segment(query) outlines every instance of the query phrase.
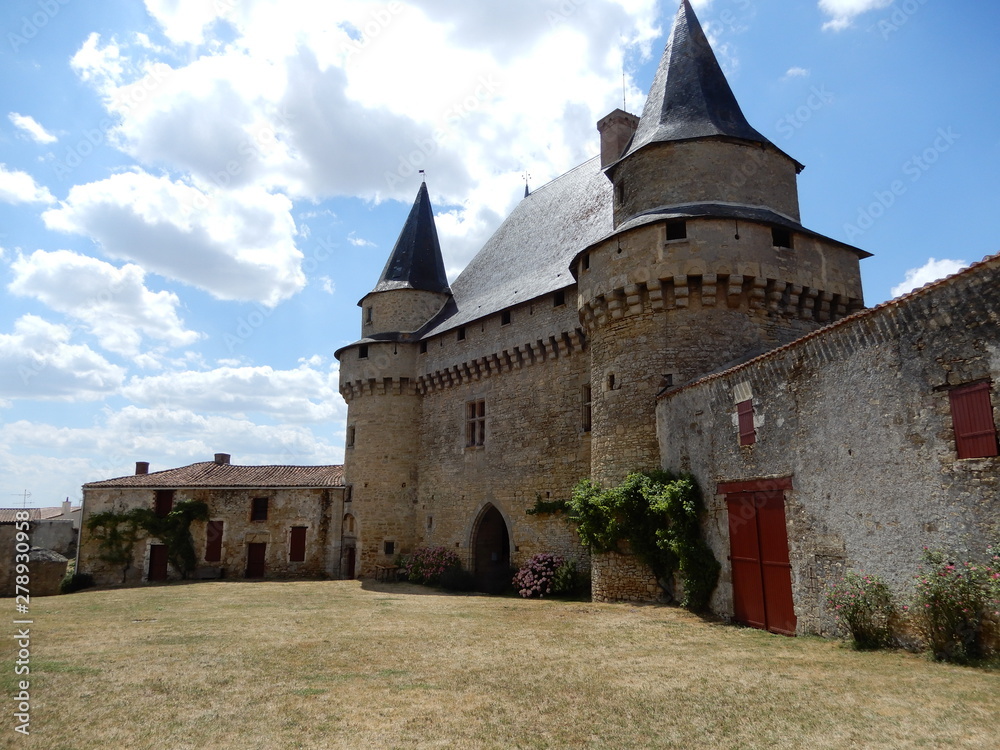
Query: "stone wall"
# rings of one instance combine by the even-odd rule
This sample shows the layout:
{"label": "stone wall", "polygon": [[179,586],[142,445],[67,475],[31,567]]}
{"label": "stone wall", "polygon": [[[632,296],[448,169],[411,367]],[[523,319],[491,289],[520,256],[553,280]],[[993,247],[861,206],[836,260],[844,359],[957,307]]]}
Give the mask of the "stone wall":
{"label": "stone wall", "polygon": [[594,555],[592,559],[592,597],[594,601],[607,602],[647,602],[666,601],[666,596],[649,568],[632,555],[613,552]]}
{"label": "stone wall", "polygon": [[[800,632],[821,632],[833,626],[823,607],[823,588],[849,568],[882,575],[902,593],[918,567],[923,546],[979,554],[1000,531],[1000,458],[957,459],[948,391],[965,383],[992,379],[995,423],[1000,375],[1000,257],[995,256],[962,274],[831,326],[738,367],[665,394],[658,403],[657,422],[663,468],[694,473],[704,491],[709,509],[704,530],[724,570],[711,605],[719,613],[733,613],[727,514],[724,497],[715,493],[718,484],[774,477],[791,481],[785,498],[794,603]],[[752,398],[757,441],[740,447],[735,403]]]}

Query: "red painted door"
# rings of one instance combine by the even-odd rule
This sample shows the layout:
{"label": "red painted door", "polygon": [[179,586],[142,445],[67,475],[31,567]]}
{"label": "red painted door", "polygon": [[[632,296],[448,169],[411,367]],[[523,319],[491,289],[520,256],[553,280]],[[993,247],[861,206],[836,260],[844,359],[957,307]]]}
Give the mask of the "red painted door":
{"label": "red painted door", "polygon": [[266,543],[248,543],[247,556],[246,578],[263,578],[265,571],[265,563]]}
{"label": "red painted door", "polygon": [[148,581],[166,581],[168,578],[168,570],[167,547],[161,544],[154,544],[150,546],[149,555]]}
{"label": "red painted door", "polygon": [[794,635],[796,624],[791,585],[791,567],[789,559],[783,492],[777,491],[738,492],[727,496],[729,518],[735,618],[743,623],[777,633]]}

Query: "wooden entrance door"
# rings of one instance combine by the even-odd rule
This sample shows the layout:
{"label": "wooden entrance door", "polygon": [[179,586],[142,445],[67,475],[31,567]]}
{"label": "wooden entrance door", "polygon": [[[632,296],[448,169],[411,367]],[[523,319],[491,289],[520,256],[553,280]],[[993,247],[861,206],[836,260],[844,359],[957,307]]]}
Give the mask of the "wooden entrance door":
{"label": "wooden entrance door", "polygon": [[348,547],[345,551],[345,578],[352,581],[355,577],[356,572],[355,568],[356,564],[356,547]]}
{"label": "wooden entrance door", "polygon": [[162,544],[151,544],[149,551],[148,581],[152,582],[157,581],[166,581],[168,578],[168,568],[167,547]]}
{"label": "wooden entrance door", "polygon": [[245,578],[264,578],[265,570],[266,543],[248,543],[247,548],[247,564]]}
{"label": "wooden entrance door", "polygon": [[509,536],[505,520],[500,512],[491,505],[481,516],[474,538],[474,572],[478,590],[490,593],[501,593],[510,582],[510,561]]}
{"label": "wooden entrance door", "polygon": [[791,585],[791,567],[789,559],[783,492],[779,490],[751,491],[728,493],[727,501],[729,521],[734,611],[735,618],[744,624],[782,634],[795,635],[796,622]]}

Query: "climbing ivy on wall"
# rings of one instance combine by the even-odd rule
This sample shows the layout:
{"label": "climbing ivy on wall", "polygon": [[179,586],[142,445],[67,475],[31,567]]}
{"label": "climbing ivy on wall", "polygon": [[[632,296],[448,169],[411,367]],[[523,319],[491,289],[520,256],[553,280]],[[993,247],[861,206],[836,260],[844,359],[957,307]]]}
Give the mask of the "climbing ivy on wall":
{"label": "climbing ivy on wall", "polygon": [[196,567],[197,559],[190,530],[191,522],[208,520],[208,505],[201,501],[188,500],[177,503],[167,516],[157,516],[152,510],[145,508],[136,508],[125,512],[103,511],[92,515],[87,522],[88,528],[99,542],[99,559],[122,569],[122,583],[131,564],[134,547],[143,532],[149,536],[158,539],[166,546],[168,562],[185,578]]}
{"label": "climbing ivy on wall", "polygon": [[595,553],[621,551],[622,544],[653,571],[659,581],[667,581],[677,574],[685,591],[680,605],[693,611],[705,610],[717,582],[720,566],[701,534],[700,517],[705,509],[694,477],[657,471],[630,474],[621,485],[606,490],[589,480],[583,480],[576,486],[568,505],[570,518],[576,523],[581,542]]}

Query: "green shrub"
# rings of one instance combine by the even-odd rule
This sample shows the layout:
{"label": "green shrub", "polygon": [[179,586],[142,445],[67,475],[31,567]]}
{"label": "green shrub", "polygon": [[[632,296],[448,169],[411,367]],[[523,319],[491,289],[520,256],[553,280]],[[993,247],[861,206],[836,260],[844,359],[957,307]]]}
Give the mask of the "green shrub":
{"label": "green shrub", "polygon": [[563,562],[555,571],[552,582],[552,595],[557,596],[573,596],[589,592],[590,584],[589,576],[582,574],[576,560],[570,559]]}
{"label": "green shrub", "polygon": [[473,573],[459,566],[454,566],[447,569],[440,575],[439,584],[443,589],[462,592],[474,591],[476,587],[476,581]]}
{"label": "green shrub", "polygon": [[63,578],[60,584],[60,594],[67,594],[74,593],[77,591],[94,586],[94,581],[92,575],[84,573],[70,573]]}
{"label": "green shrub", "polygon": [[843,579],[827,591],[827,606],[833,610],[839,622],[849,633],[857,649],[876,649],[893,645],[892,624],[896,609],[890,589],[880,577],[873,575],[863,575],[850,570]]}
{"label": "green shrub", "polygon": [[461,565],[460,559],[454,551],[444,547],[431,547],[417,548],[410,557],[402,560],[402,574],[412,583],[431,585],[437,584],[444,573],[450,569]]}

